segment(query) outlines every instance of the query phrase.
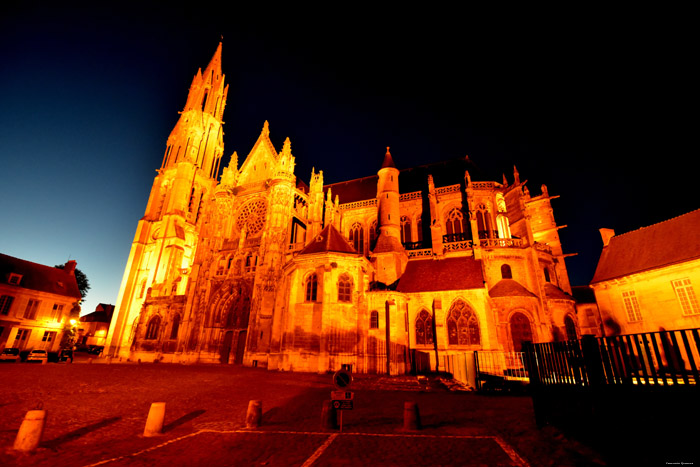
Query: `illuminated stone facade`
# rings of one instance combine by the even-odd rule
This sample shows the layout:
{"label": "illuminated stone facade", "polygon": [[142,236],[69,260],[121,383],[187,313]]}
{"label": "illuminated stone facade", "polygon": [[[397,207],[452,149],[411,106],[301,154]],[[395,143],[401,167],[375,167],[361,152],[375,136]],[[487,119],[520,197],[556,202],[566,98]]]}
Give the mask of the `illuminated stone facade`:
{"label": "illuminated stone facade", "polygon": [[108,354],[132,359],[239,363],[283,370],[325,372],[350,364],[355,372],[408,372],[418,351],[434,363],[445,355],[484,349],[518,350],[522,340],[546,341],[577,333],[575,309],[547,187],[533,197],[515,171],[513,183],[482,180],[469,158],[398,171],[388,148],[366,178],[324,185],[323,172],[313,170],[307,183],[297,179],[289,138],[278,153],[270,141],[267,121],[255,145],[240,166],[235,152],[217,180],[222,152],[222,117],[227,91],[221,71],[221,45],[208,67],[194,77],[185,108],[168,140],[164,161],[155,179],[144,217],[138,223],[108,337]]}
{"label": "illuminated stone facade", "polygon": [[71,319],[79,319],[81,296],[74,273],[76,265],[76,261],[68,261],[63,269],[39,264],[6,255],[0,253],[0,350],[7,348],[18,348],[22,351],[41,349],[50,352],[58,351],[64,337],[64,331],[72,328]]}
{"label": "illuminated stone facade", "polygon": [[610,229],[601,229],[604,246],[591,286],[595,292],[606,335],[628,334],[666,330],[700,328],[700,305],[696,294],[697,286],[700,282],[700,244],[696,235],[700,228],[700,209],[666,221],[619,235]]}

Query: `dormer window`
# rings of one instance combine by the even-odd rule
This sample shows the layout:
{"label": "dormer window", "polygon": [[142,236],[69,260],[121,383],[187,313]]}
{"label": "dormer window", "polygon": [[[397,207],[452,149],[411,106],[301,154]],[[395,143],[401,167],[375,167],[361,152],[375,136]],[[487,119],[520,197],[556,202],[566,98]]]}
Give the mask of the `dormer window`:
{"label": "dormer window", "polygon": [[12,285],[19,285],[23,276],[19,274],[15,273],[10,273],[8,279],[8,283]]}

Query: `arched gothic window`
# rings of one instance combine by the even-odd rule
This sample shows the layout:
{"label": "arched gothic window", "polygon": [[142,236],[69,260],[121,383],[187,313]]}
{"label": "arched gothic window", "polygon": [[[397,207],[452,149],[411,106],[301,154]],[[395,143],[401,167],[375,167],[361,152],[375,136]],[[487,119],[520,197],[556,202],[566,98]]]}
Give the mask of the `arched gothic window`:
{"label": "arched gothic window", "polygon": [[522,343],[527,341],[532,343],[532,331],[530,321],[526,315],[517,311],[511,316],[510,321],[511,338],[513,345],[513,350],[516,352],[522,352]]}
{"label": "arched gothic window", "polygon": [[369,233],[370,249],[372,250],[375,248],[377,239],[378,238],[377,225],[377,221],[375,220],[370,224],[369,229]]}
{"label": "arched gothic window", "polygon": [[248,273],[252,273],[256,271],[256,270],[258,259],[257,255],[250,255],[246,256],[245,263],[245,272]]}
{"label": "arched gothic window", "polygon": [[154,340],[158,338],[159,331],[160,327],[161,319],[158,315],[152,317],[148,324],[145,337],[146,340]]}
{"label": "arched gothic window", "polygon": [[401,243],[408,243],[412,241],[411,228],[411,222],[408,216],[401,216],[400,220],[401,226]]}
{"label": "arched gothic window", "polygon": [[467,240],[471,238],[471,233],[467,217],[463,214],[461,210],[457,208],[453,208],[447,215],[445,220],[446,228],[446,236],[445,240],[448,242]]}
{"label": "arched gothic window", "polygon": [[512,272],[511,267],[507,264],[503,264],[501,267],[501,271],[502,279],[512,279]]}
{"label": "arched gothic window", "polygon": [[180,315],[176,314],[173,319],[170,336],[170,339],[177,339],[178,331],[179,331],[180,319]]}
{"label": "arched gothic window", "polygon": [[338,302],[351,302],[352,292],[352,281],[348,274],[344,274],[339,277],[338,283]]}
{"label": "arched gothic window", "polygon": [[426,310],[422,310],[417,317],[415,323],[416,345],[426,345],[433,344],[433,323],[431,314]]}
{"label": "arched gothic window", "polygon": [[479,234],[479,238],[483,239],[492,238],[494,237],[494,233],[492,229],[490,215],[488,211],[479,210],[476,214],[477,222],[477,227]]}
{"label": "arched gothic window", "polygon": [[362,226],[358,221],[351,226],[349,234],[349,239],[355,250],[360,254],[364,254],[364,231]]}
{"label": "arched gothic window", "polygon": [[370,329],[377,329],[379,326],[379,320],[378,311],[374,310],[373,310],[370,315]]}
{"label": "arched gothic window", "polygon": [[475,314],[468,304],[462,300],[458,299],[451,306],[447,317],[448,339],[449,345],[457,345],[461,346],[470,345],[480,345],[480,337],[478,320]]}
{"label": "arched gothic window", "polygon": [[316,302],[317,300],[318,279],[316,274],[312,274],[306,279],[305,290],[305,302]]}
{"label": "arched gothic window", "polygon": [[570,315],[566,315],[564,321],[567,340],[577,340],[578,337],[575,324],[573,320]]}

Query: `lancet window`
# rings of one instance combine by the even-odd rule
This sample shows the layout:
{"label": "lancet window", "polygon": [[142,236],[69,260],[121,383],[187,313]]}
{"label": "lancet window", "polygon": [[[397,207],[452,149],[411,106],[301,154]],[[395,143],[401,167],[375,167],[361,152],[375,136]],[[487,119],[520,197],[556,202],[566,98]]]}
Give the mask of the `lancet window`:
{"label": "lancet window", "polygon": [[374,310],[370,313],[370,329],[377,329],[379,326],[379,318],[378,311]]}
{"label": "lancet window", "polygon": [[411,222],[409,217],[404,215],[400,217],[401,229],[401,243],[407,243],[412,242],[411,226]]}
{"label": "lancet window", "polygon": [[351,226],[349,234],[349,239],[355,250],[359,253],[364,254],[364,231],[362,226],[358,221]]}
{"label": "lancet window", "polygon": [[469,240],[471,238],[468,220],[459,208],[454,208],[446,215],[446,230],[445,241],[450,242],[465,240]]}
{"label": "lancet window", "polygon": [[159,331],[161,322],[161,317],[156,315],[152,317],[148,324],[145,336],[145,340],[154,340],[158,338]]}
{"label": "lancet window", "polygon": [[486,209],[485,211],[485,206],[481,205],[481,209],[477,210],[476,215],[477,223],[477,227],[479,238],[483,239],[492,238],[496,237],[497,233],[493,231],[490,214]]}
{"label": "lancet window", "polygon": [[377,221],[375,220],[370,224],[369,229],[369,233],[370,249],[373,250],[375,248],[378,236],[377,225]]}
{"label": "lancet window", "polygon": [[573,320],[569,314],[564,319],[565,331],[567,340],[574,340],[578,339],[578,337],[575,324]]}
{"label": "lancet window", "polygon": [[426,310],[422,310],[418,315],[415,322],[416,345],[426,345],[433,344],[433,322],[431,314]]}
{"label": "lancet window", "polygon": [[352,281],[348,274],[344,274],[340,276],[338,283],[338,302],[351,302],[352,292]]}
{"label": "lancet window", "polygon": [[172,326],[171,328],[170,339],[172,340],[177,339],[180,323],[180,316],[179,314],[175,314],[173,318]]}
{"label": "lancet window", "polygon": [[317,302],[318,280],[316,274],[312,274],[306,279],[305,288],[305,302]]}
{"label": "lancet window", "polygon": [[449,311],[447,319],[448,339],[449,345],[457,345],[461,346],[472,345],[480,345],[480,337],[478,320],[475,314],[468,304],[462,300],[458,299],[452,305]]}

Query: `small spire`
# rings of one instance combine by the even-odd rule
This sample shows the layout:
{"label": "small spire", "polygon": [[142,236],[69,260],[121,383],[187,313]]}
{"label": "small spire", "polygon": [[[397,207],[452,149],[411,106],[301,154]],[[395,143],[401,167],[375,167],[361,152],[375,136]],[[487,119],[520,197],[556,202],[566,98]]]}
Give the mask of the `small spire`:
{"label": "small spire", "polygon": [[516,185],[520,184],[519,172],[518,172],[516,167],[514,164],[514,184]]}
{"label": "small spire", "polygon": [[383,163],[381,167],[382,169],[387,168],[396,168],[392,157],[390,153],[390,148],[391,147],[387,146],[387,150],[384,159]]}
{"label": "small spire", "polygon": [[269,124],[267,120],[265,120],[264,125],[262,130],[262,134],[266,136],[269,136]]}

